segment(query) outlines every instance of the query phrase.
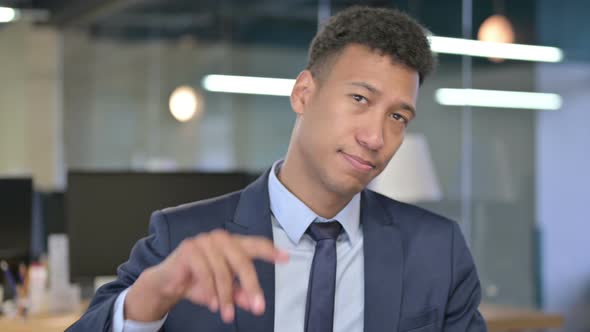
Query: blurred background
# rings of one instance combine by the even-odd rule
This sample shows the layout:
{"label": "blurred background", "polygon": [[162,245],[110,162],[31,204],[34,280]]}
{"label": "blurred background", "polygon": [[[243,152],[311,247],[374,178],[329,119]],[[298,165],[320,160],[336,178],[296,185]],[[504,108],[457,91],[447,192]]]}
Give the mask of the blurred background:
{"label": "blurred background", "polygon": [[[150,211],[243,188],[285,154],[295,117],[288,100],[289,84],[306,65],[307,48],[318,27],[328,16],[354,4],[397,8],[407,12],[429,28],[433,50],[438,53],[439,67],[421,88],[416,119],[410,126],[407,141],[383,176],[371,185],[392,197],[425,207],[459,222],[470,245],[479,271],[485,303],[559,313],[565,318],[564,331],[590,331],[590,226],[587,207],[590,202],[590,111],[590,24],[586,0],[365,0],[215,0],[0,0],[0,257],[14,269],[17,263],[43,260],[50,249],[60,253],[69,282],[82,285],[82,296],[91,296],[87,286],[100,276],[112,275],[138,237],[146,235]],[[513,48],[492,47],[467,41],[513,43]],[[113,235],[109,225],[116,225],[122,232]],[[283,80],[247,81],[252,77]],[[11,293],[4,275],[4,294]]]}

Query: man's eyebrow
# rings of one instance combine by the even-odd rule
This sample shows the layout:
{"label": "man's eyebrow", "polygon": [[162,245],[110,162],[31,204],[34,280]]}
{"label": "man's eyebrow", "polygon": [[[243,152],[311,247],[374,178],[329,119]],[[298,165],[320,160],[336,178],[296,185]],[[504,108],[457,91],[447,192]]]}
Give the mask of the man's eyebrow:
{"label": "man's eyebrow", "polygon": [[366,89],[372,93],[375,94],[380,95],[381,93],[382,92],[375,87],[368,83],[360,81],[352,81],[354,82],[349,82],[348,85],[351,85],[361,87]]}
{"label": "man's eyebrow", "polygon": [[416,115],[416,109],[411,105],[403,102],[401,103],[400,104],[400,108],[410,111],[413,115],[414,118]]}

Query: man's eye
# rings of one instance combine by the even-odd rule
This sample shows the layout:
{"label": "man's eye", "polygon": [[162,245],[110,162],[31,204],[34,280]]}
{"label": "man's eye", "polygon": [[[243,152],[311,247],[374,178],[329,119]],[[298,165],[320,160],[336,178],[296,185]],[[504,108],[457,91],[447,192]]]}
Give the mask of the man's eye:
{"label": "man's eye", "polygon": [[355,94],[353,94],[352,97],[355,101],[361,103],[365,103],[369,101],[363,96]]}
{"label": "man's eye", "polygon": [[406,124],[408,123],[408,119],[407,119],[402,115],[398,113],[393,113],[389,116],[394,119],[398,121],[400,121]]}

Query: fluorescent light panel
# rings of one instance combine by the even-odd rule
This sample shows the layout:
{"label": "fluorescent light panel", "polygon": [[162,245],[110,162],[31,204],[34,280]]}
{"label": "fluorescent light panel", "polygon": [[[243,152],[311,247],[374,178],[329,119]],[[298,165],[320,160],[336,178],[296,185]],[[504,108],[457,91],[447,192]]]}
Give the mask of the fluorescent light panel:
{"label": "fluorescent light panel", "polygon": [[19,16],[19,12],[16,10],[12,8],[6,7],[0,7],[0,23],[7,23],[16,20]]}
{"label": "fluorescent light panel", "polygon": [[485,42],[474,40],[433,36],[429,36],[432,51],[438,53],[475,56],[480,57],[510,59],[543,62],[559,62],[563,60],[564,54],[559,48],[544,46],[525,45],[521,44],[503,43]]}
{"label": "fluorescent light panel", "polygon": [[469,106],[482,107],[505,108],[530,109],[541,110],[558,110],[562,104],[562,100],[560,96],[556,94],[546,93],[519,92],[511,91],[467,89],[438,89],[435,94],[435,99],[439,104],[451,106]]}
{"label": "fluorescent light panel", "polygon": [[264,95],[285,96],[290,96],[295,80],[291,79],[268,78],[262,77],[234,76],[229,75],[209,75],[203,78],[202,83],[203,88],[208,91],[221,92]]}

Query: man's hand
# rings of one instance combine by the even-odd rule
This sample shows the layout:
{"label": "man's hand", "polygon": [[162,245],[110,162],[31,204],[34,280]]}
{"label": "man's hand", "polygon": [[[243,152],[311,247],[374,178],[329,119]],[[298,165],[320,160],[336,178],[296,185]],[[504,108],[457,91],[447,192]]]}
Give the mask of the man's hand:
{"label": "man's hand", "polygon": [[253,263],[253,259],[260,259],[273,263],[285,263],[288,259],[288,255],[273,246],[273,242],[263,237],[234,235],[222,230],[216,230],[184,240],[162,263],[145,270],[130,288],[125,300],[124,311],[126,319],[138,321],[155,321],[161,319],[179,300],[186,299],[196,304],[206,306],[213,312],[220,310],[223,321],[229,324],[234,318],[236,305],[257,315],[263,314],[265,307],[265,300]]}

